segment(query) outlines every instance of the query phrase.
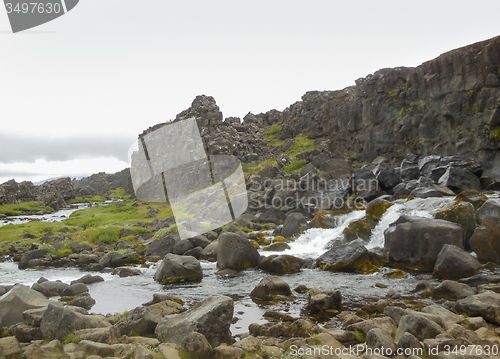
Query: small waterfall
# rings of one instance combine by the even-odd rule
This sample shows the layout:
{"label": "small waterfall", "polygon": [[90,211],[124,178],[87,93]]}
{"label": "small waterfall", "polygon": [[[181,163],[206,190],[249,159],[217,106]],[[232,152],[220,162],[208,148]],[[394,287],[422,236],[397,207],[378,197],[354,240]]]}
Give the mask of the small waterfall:
{"label": "small waterfall", "polygon": [[[454,200],[454,197],[443,197],[441,198],[430,198],[422,199],[418,198],[408,201],[405,199],[396,200],[383,216],[376,226],[373,230],[370,239],[366,245],[367,249],[379,248],[384,248],[384,231],[395,221],[402,215],[415,216],[429,218],[433,218],[436,212],[446,209]],[[354,211],[344,215],[340,215],[336,217],[336,227],[329,229],[313,228],[306,231],[298,238],[294,241],[289,243],[290,249],[283,252],[265,252],[264,255],[279,254],[287,254],[296,256],[302,258],[317,258],[328,250],[328,246],[334,238],[341,239],[344,230],[350,223],[359,219],[365,216],[365,211]]]}
{"label": "small waterfall", "polygon": [[365,215],[365,211],[354,211],[347,214],[336,216],[336,227],[331,229],[313,228],[307,230],[299,237],[288,245],[292,248],[282,252],[265,252],[264,255],[281,254],[291,255],[302,258],[317,258],[328,250],[328,244],[333,240],[337,238],[342,238],[344,229],[353,221],[360,219]]}

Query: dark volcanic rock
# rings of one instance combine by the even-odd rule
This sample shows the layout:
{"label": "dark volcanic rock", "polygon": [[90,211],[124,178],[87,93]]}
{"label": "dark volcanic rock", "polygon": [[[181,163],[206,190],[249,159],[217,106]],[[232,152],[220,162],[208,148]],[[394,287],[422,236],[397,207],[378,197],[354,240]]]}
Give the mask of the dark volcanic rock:
{"label": "dark volcanic rock", "polygon": [[461,227],[457,224],[442,220],[413,217],[406,217],[402,216],[385,231],[385,249],[389,251],[389,260],[393,265],[416,270],[432,271],[440,251],[445,244],[451,244],[463,249],[463,237]]}

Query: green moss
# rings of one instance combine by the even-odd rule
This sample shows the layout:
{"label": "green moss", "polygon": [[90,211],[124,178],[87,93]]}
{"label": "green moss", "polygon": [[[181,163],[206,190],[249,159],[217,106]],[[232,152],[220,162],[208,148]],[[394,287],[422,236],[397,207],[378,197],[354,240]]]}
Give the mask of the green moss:
{"label": "green moss", "polygon": [[189,352],[182,348],[181,349],[180,347],[179,352],[181,359],[193,359],[191,354]]}
{"label": "green moss", "polygon": [[265,135],[264,138],[268,141],[272,141],[278,139],[282,129],[282,124],[280,123],[278,123],[271,126],[271,127],[264,131]]}
{"label": "green moss", "polygon": [[283,173],[285,174],[289,174],[295,171],[299,171],[306,165],[306,161],[304,160],[295,159],[288,165],[283,167]]}
{"label": "green moss", "polygon": [[472,107],[472,112],[473,114],[477,114],[480,111],[479,106],[476,102]]}
{"label": "green moss", "polygon": [[407,91],[411,88],[411,84],[410,79],[409,77],[404,85],[403,89],[405,90],[403,91]]}
{"label": "green moss", "polygon": [[400,92],[400,90],[399,89],[395,89],[389,92],[389,97],[393,99],[395,99]]}
{"label": "green moss", "polygon": [[355,329],[354,332],[357,339],[357,340],[361,342],[365,342],[365,336],[362,332],[357,329]]}
{"label": "green moss", "polygon": [[500,141],[500,127],[497,127],[497,128],[491,131],[489,135],[489,139],[495,141]]}
{"label": "green moss", "polygon": [[242,167],[246,169],[245,174],[248,175],[254,174],[261,170],[262,169],[269,166],[275,166],[277,163],[275,159],[270,159],[257,163],[253,163],[245,164],[247,163],[242,164]]}
{"label": "green moss", "polygon": [[80,336],[75,335],[74,333],[70,333],[65,337],[63,341],[63,345],[65,345],[71,343],[78,344],[81,340]]}
{"label": "green moss", "polygon": [[95,231],[92,235],[90,241],[94,243],[101,243],[112,244],[117,242],[120,238],[120,233],[119,235],[120,230],[118,227],[114,226],[108,226],[106,227],[100,228]]}
{"label": "green moss", "polygon": [[317,334],[312,334],[311,337],[314,341],[316,345],[320,345],[321,344],[321,340],[318,338]]}
{"label": "green moss", "polygon": [[294,143],[291,147],[286,153],[288,154],[290,158],[294,159],[297,155],[305,151],[310,151],[318,147],[319,143],[316,145],[314,140],[310,139],[306,136],[302,136],[294,138]]}
{"label": "green moss", "polygon": [[368,206],[366,210],[366,215],[373,219],[373,220],[377,221],[381,219],[383,215],[391,205],[388,201],[384,203],[378,203]]}
{"label": "green moss", "polygon": [[154,234],[153,239],[156,239],[165,237],[170,234],[174,234],[178,233],[177,225],[175,224],[165,228],[161,229]]}

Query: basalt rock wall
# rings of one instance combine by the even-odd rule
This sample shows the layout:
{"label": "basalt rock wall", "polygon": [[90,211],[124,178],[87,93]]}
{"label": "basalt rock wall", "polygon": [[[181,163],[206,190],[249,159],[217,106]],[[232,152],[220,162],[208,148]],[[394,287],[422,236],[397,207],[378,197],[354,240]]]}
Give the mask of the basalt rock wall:
{"label": "basalt rock wall", "polygon": [[339,91],[308,92],[302,97],[302,101],[296,102],[281,113],[282,129],[279,139],[287,139],[306,134],[311,138],[332,138],[330,151],[341,154],[348,153],[363,161],[370,161],[380,155],[401,160],[407,153],[412,152],[423,156],[431,154],[442,155],[463,155],[476,158],[492,170],[496,176],[500,176],[500,171],[496,172],[500,165],[500,36],[448,52],[415,68],[402,68],[384,69],[356,81],[356,85]]}

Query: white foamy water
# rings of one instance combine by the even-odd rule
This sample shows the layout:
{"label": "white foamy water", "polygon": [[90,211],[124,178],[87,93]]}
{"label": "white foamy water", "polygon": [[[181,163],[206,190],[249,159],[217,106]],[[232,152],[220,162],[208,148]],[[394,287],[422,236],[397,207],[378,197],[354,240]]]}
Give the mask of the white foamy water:
{"label": "white foamy water", "polygon": [[292,255],[301,258],[317,258],[328,250],[329,244],[334,240],[343,238],[343,231],[350,223],[361,218],[365,215],[365,211],[354,211],[344,215],[340,215],[335,218],[337,226],[335,228],[327,229],[314,228],[306,230],[299,238],[292,242],[288,243],[291,249],[279,252],[266,252],[265,255],[282,254]]}

